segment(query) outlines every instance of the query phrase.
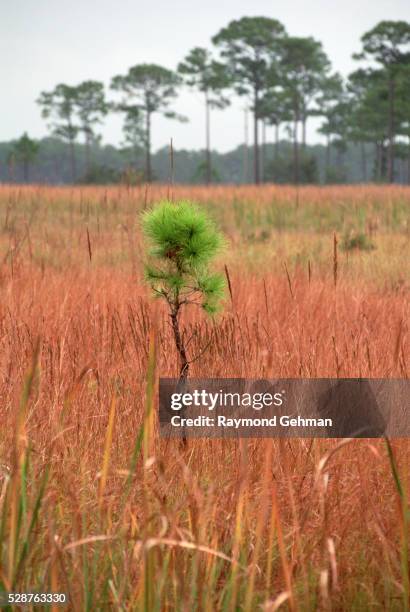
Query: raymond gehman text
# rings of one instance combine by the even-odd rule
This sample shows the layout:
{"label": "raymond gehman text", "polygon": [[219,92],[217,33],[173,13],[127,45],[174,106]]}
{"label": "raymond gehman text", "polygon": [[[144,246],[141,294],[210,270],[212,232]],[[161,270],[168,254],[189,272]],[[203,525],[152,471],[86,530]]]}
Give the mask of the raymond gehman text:
{"label": "raymond gehman text", "polygon": [[225,427],[238,429],[244,427],[287,427],[332,427],[332,419],[328,418],[304,418],[300,416],[294,417],[287,415],[280,416],[279,419],[276,415],[270,418],[230,418],[224,415],[219,415],[215,418],[207,416],[200,416],[193,418],[184,418],[179,415],[175,415],[171,417],[171,425],[175,427]]}

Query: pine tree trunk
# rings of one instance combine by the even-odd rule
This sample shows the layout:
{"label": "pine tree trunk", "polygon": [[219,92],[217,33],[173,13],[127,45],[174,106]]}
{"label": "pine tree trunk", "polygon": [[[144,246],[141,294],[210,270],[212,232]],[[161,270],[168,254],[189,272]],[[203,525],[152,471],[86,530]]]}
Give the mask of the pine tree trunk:
{"label": "pine tree trunk", "polygon": [[326,141],[326,159],[325,157],[326,172],[330,171],[329,170],[330,164],[330,136],[331,135],[327,134]]}
{"label": "pine tree trunk", "polygon": [[254,102],[254,182],[257,186],[260,182],[259,163],[259,150],[258,127],[258,93],[255,89]]}
{"label": "pine tree trunk", "polygon": [[205,102],[206,106],[206,182],[208,186],[211,183],[212,179],[211,156],[210,143],[210,109],[208,95],[207,93],[205,94],[206,100]]}
{"label": "pine tree trunk", "polygon": [[75,153],[74,140],[71,138],[69,143],[70,149],[71,170],[71,174],[72,182],[75,183],[76,179],[77,172],[76,171],[76,162]]}
{"label": "pine tree trunk", "polygon": [[393,78],[390,74],[389,78],[388,89],[389,110],[388,119],[388,140],[387,163],[387,179],[389,183],[393,183],[394,179],[394,133],[395,111],[395,83]]}
{"label": "pine tree trunk", "polygon": [[91,166],[91,162],[90,139],[90,135],[87,131],[86,134],[85,150],[86,164],[86,174],[88,175],[90,174]]}
{"label": "pine tree trunk", "polygon": [[304,114],[302,121],[302,150],[305,150],[306,146],[306,128],[307,118]]}
{"label": "pine tree trunk", "polygon": [[248,110],[249,109],[245,108],[244,113],[244,147],[243,170],[243,179],[244,185],[248,183],[249,156],[249,149],[248,126]]}
{"label": "pine tree trunk", "polygon": [[29,162],[26,158],[25,160],[24,158],[23,165],[24,181],[25,183],[29,183]]}
{"label": "pine tree trunk", "polygon": [[409,137],[408,149],[407,166],[407,182],[410,186],[410,135]]}
{"label": "pine tree trunk", "polygon": [[10,180],[10,182],[14,183],[15,181],[15,170],[16,168],[14,155],[13,155],[8,164],[8,168]]}
{"label": "pine tree trunk", "polygon": [[266,124],[264,120],[262,122],[262,141],[261,162],[261,182],[264,183],[265,181],[265,177],[266,155]]}
{"label": "pine tree trunk", "polygon": [[367,162],[366,155],[365,144],[362,140],[360,143],[361,158],[362,172],[362,180],[363,182],[367,182]]}
{"label": "pine tree trunk", "polygon": [[374,144],[375,149],[374,154],[374,178],[377,183],[380,179],[380,149],[379,142],[376,141]]}
{"label": "pine tree trunk", "polygon": [[146,113],[146,182],[150,183],[152,179],[151,158],[151,114],[148,110]]}
{"label": "pine tree trunk", "polygon": [[342,152],[340,148],[338,148],[337,151],[337,165],[339,170],[341,169],[343,162],[343,157]]}
{"label": "pine tree trunk", "polygon": [[293,142],[294,165],[294,182],[297,186],[299,183],[299,154],[298,131],[298,120],[296,114],[294,119]]}
{"label": "pine tree trunk", "polygon": [[380,176],[382,180],[386,181],[387,179],[387,163],[388,151],[385,146],[383,142],[380,145]]}

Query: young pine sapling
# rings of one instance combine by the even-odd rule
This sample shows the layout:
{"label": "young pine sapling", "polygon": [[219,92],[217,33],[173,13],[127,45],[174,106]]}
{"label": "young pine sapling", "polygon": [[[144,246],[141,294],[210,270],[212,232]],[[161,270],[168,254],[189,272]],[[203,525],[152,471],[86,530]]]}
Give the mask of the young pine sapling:
{"label": "young pine sapling", "polygon": [[211,315],[217,311],[225,289],[225,280],[223,276],[210,270],[210,264],[223,245],[223,238],[204,210],[186,201],[174,203],[165,201],[142,214],[142,229],[149,246],[148,261],[145,266],[145,277],[156,297],[162,298],[168,303],[175,345],[180,358],[180,382],[184,382],[188,376],[190,362],[180,325],[181,308],[188,305],[198,305]]}

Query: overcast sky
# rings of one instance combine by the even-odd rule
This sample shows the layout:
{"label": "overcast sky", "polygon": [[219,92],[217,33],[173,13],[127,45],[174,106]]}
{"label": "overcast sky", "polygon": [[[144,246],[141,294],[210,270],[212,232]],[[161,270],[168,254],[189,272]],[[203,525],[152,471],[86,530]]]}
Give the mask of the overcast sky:
{"label": "overcast sky", "polygon": [[[350,55],[360,49],[360,36],[382,19],[410,20],[410,0],[237,0],[152,0],[59,0],[0,0],[0,141],[16,138],[26,131],[33,137],[42,137],[48,132],[35,101],[40,91],[52,89],[59,82],[75,85],[85,79],[102,80],[108,86],[112,75],[126,72],[130,66],[140,63],[157,63],[173,69],[193,46],[210,46],[210,38],[231,20],[247,15],[263,15],[281,20],[290,35],[313,36],[321,41],[335,69],[346,75],[356,66]],[[173,138],[175,148],[202,148],[204,143],[204,115],[203,102],[199,94],[183,92],[175,102],[174,109],[190,118],[190,123],[182,124],[155,116],[153,124],[153,145],[155,149],[168,143]],[[226,152],[244,140],[243,100],[232,98],[233,106],[225,111],[214,111],[212,118],[212,147]],[[103,141],[115,144],[121,143],[121,117],[109,116],[102,130]],[[309,142],[318,141],[313,121],[307,133]]]}

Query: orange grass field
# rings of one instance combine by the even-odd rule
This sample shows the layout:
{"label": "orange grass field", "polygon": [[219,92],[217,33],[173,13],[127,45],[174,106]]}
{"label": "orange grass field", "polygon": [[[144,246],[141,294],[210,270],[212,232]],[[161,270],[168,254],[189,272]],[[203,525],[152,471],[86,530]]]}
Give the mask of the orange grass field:
{"label": "orange grass field", "polygon": [[[410,295],[410,187],[359,186],[355,187],[166,187],[61,188],[1,186],[0,193],[0,404],[2,428],[0,447],[0,588],[9,591],[65,591],[71,610],[217,611],[292,610],[409,610],[409,443],[405,440],[189,440],[186,446],[157,437],[156,413],[158,376],[177,376],[178,364],[167,313],[142,283],[143,248],[138,218],[141,210],[166,197],[188,199],[205,205],[227,238],[228,246],[216,265],[228,268],[231,284],[222,313],[213,319],[193,309],[182,318],[191,356],[210,346],[192,366],[192,377],[408,377],[410,373],[409,301]],[[349,237],[360,234],[370,250],[344,248]]]}

